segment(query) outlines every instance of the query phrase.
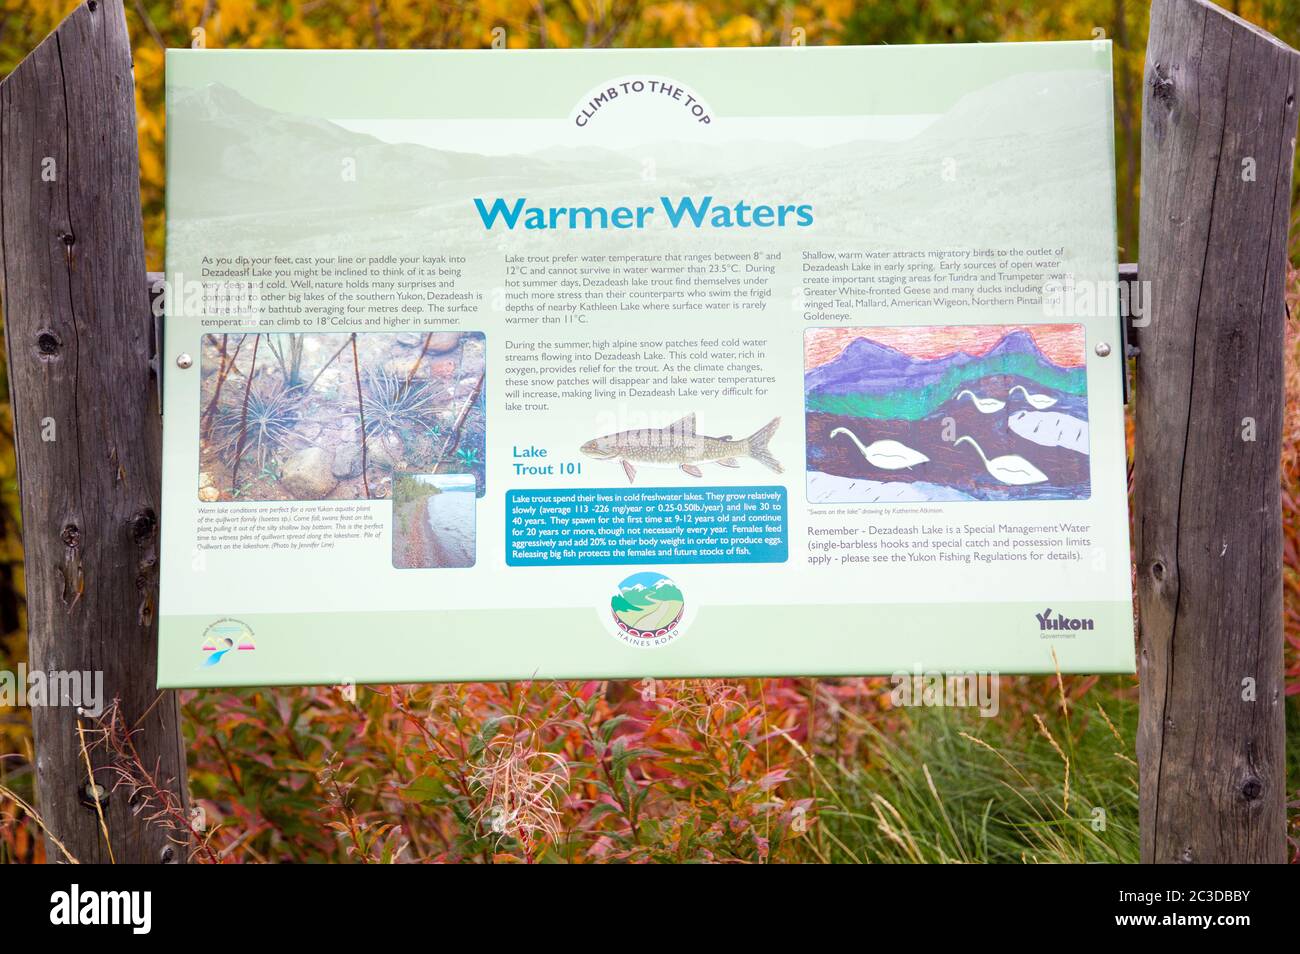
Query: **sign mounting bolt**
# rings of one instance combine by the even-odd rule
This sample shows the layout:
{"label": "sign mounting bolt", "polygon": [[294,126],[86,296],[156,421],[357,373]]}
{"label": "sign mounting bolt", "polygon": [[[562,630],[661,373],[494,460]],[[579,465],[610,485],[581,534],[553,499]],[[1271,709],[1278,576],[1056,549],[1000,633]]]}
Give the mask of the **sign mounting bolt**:
{"label": "sign mounting bolt", "polygon": [[89,780],[82,788],[80,793],[82,804],[90,808],[94,808],[98,805],[101,809],[107,805],[109,798],[109,792],[103,786]]}
{"label": "sign mounting bolt", "polygon": [[186,353],[182,353],[177,357],[176,362],[177,366],[182,369],[189,369],[193,364],[193,360],[190,354]]}
{"label": "sign mounting bolt", "polygon": [[1099,342],[1095,348],[1095,353],[1101,357],[1107,357],[1111,352],[1111,346],[1105,342]]}

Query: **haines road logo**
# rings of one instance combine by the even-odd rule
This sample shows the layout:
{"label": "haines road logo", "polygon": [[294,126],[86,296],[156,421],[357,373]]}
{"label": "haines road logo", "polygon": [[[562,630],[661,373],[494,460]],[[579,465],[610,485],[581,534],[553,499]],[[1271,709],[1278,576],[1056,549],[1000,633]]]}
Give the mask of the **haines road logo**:
{"label": "haines road logo", "polygon": [[209,625],[205,631],[200,648],[205,657],[201,666],[206,669],[216,665],[230,652],[249,652],[255,649],[252,629],[245,623],[235,618],[222,618]]}
{"label": "haines road logo", "polygon": [[1070,638],[1075,632],[1084,631],[1090,631],[1094,629],[1094,620],[1090,618],[1081,618],[1069,617],[1059,612],[1055,613],[1050,607],[1035,615],[1042,638]]}
{"label": "haines road logo", "polygon": [[662,646],[680,635],[685,606],[683,594],[673,580],[658,572],[642,571],[631,575],[622,580],[610,601],[611,611],[618,637],[627,644],[647,648]]}

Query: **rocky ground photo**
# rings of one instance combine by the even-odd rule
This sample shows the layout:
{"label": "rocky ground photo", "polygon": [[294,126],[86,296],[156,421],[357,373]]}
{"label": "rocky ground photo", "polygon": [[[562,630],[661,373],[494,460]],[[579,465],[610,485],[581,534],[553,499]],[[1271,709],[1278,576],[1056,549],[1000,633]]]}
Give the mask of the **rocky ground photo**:
{"label": "rocky ground photo", "polygon": [[202,501],[368,499],[391,497],[395,471],[471,475],[478,496],[484,491],[485,443],[485,339],[479,332],[405,332],[362,334],[229,333],[206,335],[202,345],[199,496]]}

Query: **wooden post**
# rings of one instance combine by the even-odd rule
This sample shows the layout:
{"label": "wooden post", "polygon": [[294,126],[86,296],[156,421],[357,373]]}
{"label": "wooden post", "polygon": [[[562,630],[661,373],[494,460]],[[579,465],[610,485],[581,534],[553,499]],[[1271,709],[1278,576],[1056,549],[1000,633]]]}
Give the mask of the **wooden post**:
{"label": "wooden post", "polygon": [[[131,51],[121,0],[87,0],[0,84],[0,274],[22,504],[31,669],[102,671],[105,703],[118,698],[143,765],[171,794],[179,814],[187,812],[184,756],[175,694],[155,690],[161,430],[158,404],[149,366],[154,334],[145,276]],[[38,807],[46,826],[83,863],[111,858],[88,782],[75,708],[33,707]],[[113,858],[119,862],[186,861],[188,851],[130,788],[117,788],[104,751],[92,751],[97,784],[110,791],[103,813]],[[47,840],[48,858],[63,857]]]}
{"label": "wooden post", "polygon": [[1280,485],[1287,235],[1300,80],[1300,55],[1265,32],[1203,0],[1154,0],[1145,70],[1142,146],[1140,279],[1147,284],[1149,308],[1137,333],[1135,531],[1140,619],[1140,810],[1142,857],[1147,862],[1283,862],[1286,858]]}

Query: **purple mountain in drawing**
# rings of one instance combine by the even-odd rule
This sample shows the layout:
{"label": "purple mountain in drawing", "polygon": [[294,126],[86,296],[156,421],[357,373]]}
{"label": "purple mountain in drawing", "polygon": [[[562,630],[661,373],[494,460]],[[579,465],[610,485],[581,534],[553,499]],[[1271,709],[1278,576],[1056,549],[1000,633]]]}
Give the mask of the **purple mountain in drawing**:
{"label": "purple mountain in drawing", "polygon": [[1019,331],[1009,334],[982,356],[976,356],[960,351],[935,359],[918,359],[885,345],[863,338],[855,339],[833,360],[806,373],[805,386],[807,394],[888,394],[904,388],[909,389],[923,388],[939,383],[955,368],[961,368],[976,362],[991,366],[1010,356],[1023,355],[1044,367],[1056,367],[1041,351],[1028,332]]}

